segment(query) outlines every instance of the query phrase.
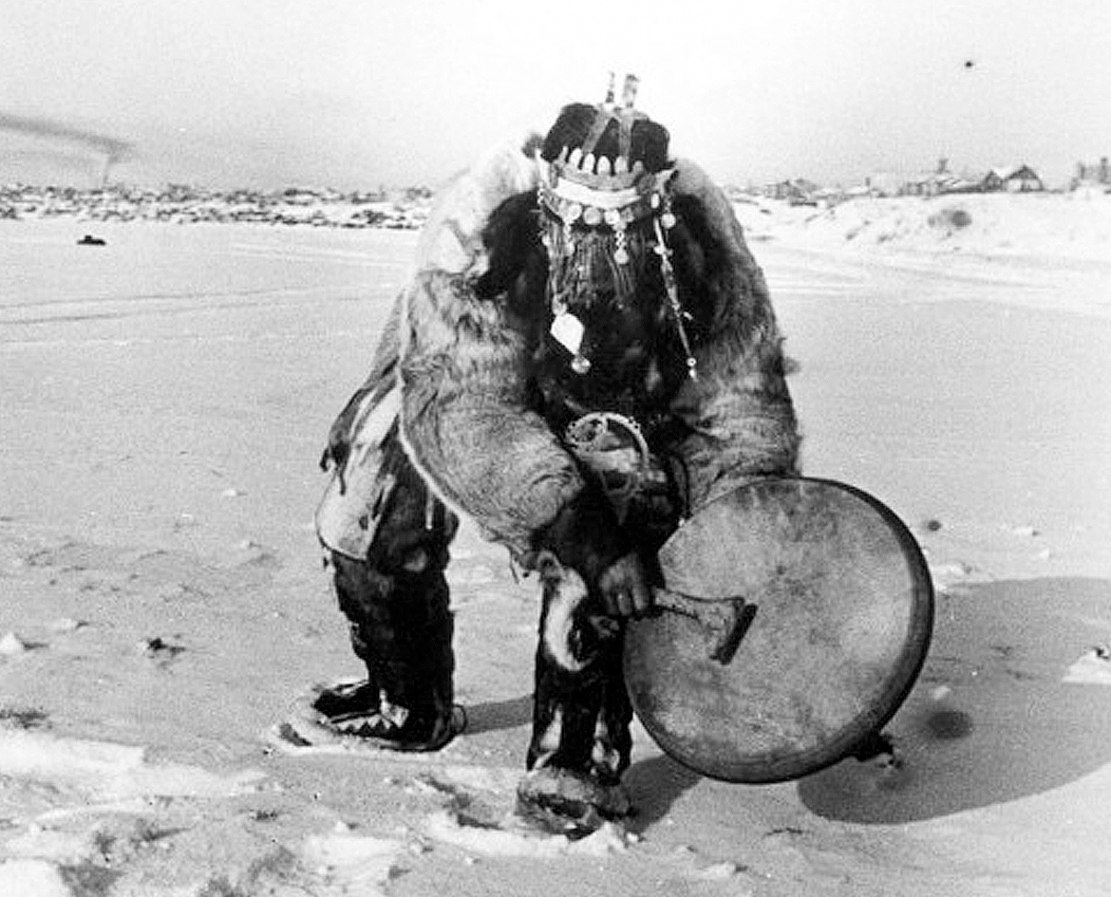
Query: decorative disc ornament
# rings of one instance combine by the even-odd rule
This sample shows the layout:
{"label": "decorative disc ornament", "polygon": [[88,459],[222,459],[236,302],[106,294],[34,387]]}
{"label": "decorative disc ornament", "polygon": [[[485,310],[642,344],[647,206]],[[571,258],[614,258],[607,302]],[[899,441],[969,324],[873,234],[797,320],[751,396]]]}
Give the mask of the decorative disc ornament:
{"label": "decorative disc ornament", "polygon": [[933,623],[933,592],[928,570],[914,538],[891,510],[862,490],[831,481],[804,478],[760,479],[708,503],[670,538],[658,555],[666,587],[656,593],[658,612],[629,624],[623,661],[633,708],[652,738],[672,757],[701,774],[726,781],[764,783],[803,777],[859,751],[895,713],[912,687],[925,659]]}

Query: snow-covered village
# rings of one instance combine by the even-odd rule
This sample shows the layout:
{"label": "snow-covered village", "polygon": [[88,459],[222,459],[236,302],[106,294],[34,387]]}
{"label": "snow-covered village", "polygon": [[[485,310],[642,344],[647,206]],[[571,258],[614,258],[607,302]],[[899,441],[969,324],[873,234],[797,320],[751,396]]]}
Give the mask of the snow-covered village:
{"label": "snow-covered village", "polygon": [[[424,223],[435,190],[427,186],[345,192],[331,188],[289,187],[269,191],[253,189],[220,190],[181,184],[154,189],[107,182],[96,186],[76,187],[41,186],[16,183],[0,184],[0,218],[46,218],[64,216],[90,221],[154,221],[174,223],[257,223],[322,227],[416,229]],[[1047,183],[1033,166],[1022,164],[999,167],[980,173],[952,174],[948,159],[939,159],[935,169],[920,175],[898,176],[887,172],[864,176],[857,185],[824,186],[802,176],[760,185],[721,184],[733,201],[747,204],[763,198],[782,201],[791,206],[829,208],[854,199],[915,196],[926,197],[1004,193],[1057,194],[1111,191],[1111,167],[1106,156],[1093,163],[1077,162],[1073,176],[1063,183]]]}
{"label": "snow-covered village", "polygon": [[286,188],[272,191],[244,190],[220,191],[184,185],[169,185],[162,189],[147,189],[118,185],[83,188],[12,184],[0,186],[0,219],[67,217],[94,222],[153,221],[171,223],[243,223],[322,226],[351,228],[380,227],[396,229],[416,229],[423,223],[432,192],[426,188],[346,193],[330,189]]}

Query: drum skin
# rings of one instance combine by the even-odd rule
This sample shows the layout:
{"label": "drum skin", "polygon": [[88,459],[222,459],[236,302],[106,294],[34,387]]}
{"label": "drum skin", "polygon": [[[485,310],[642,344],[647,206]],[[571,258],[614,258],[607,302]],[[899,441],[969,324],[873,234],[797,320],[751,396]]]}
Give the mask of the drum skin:
{"label": "drum skin", "polygon": [[756,480],[707,504],[674,533],[658,554],[666,588],[657,593],[658,612],[629,624],[623,662],[633,709],[651,736],[673,758],[703,775],[734,782],[765,783],[800,778],[849,756],[890,719],[908,694],[924,662],[932,630],[934,598],[929,573],[916,541],[896,515],[874,497],[842,483],[802,477]]}

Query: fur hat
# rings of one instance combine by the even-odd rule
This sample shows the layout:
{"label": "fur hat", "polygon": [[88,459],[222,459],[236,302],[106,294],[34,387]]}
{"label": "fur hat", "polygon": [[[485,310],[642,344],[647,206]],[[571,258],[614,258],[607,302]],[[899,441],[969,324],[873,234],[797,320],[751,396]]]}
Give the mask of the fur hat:
{"label": "fur hat", "polygon": [[633,75],[626,78],[622,105],[614,104],[612,79],[606,101],[596,105],[577,103],[564,107],[544,140],[537,157],[540,176],[539,199],[547,220],[545,239],[551,265],[550,295],[557,312],[602,292],[616,292],[619,301],[631,295],[647,249],[647,219],[666,215],[665,228],[672,223],[666,186],[673,173],[668,166],[669,131],[633,108],[638,81]]}
{"label": "fur hat", "polygon": [[668,151],[669,135],[666,128],[633,108],[638,81],[633,75],[626,78],[622,106],[614,104],[612,76],[606,101],[596,105],[577,103],[564,107],[543,142],[539,155],[542,200],[549,211],[566,223],[590,226],[606,225],[618,230],[660,206],[660,196],[652,200],[670,176]]}
{"label": "fur hat", "polygon": [[[666,128],[633,108],[636,80],[631,76],[627,80],[623,106],[618,107],[613,102],[612,84],[606,101],[597,105],[575,103],[564,107],[544,140],[541,155],[547,161],[566,160],[573,150],[580,149],[580,159],[593,154],[596,168],[589,173],[601,175],[629,171],[639,162],[648,172],[659,172],[668,166],[669,133]],[[599,170],[598,161],[606,159]]]}

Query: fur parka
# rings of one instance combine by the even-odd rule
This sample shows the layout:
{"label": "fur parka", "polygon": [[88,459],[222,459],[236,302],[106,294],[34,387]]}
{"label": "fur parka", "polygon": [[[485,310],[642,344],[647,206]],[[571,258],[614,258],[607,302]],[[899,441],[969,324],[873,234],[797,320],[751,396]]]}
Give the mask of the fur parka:
{"label": "fur parka", "polygon": [[[384,439],[400,438],[407,456],[439,499],[475,522],[486,536],[523,558],[535,538],[588,484],[575,459],[564,446],[545,399],[539,360],[552,313],[543,293],[545,259],[535,223],[537,176],[534,160],[515,147],[493,153],[456,178],[440,195],[420,236],[413,275],[397,301],[378,347],[370,376],[333,423],[324,459],[335,469],[316,521],[324,545],[352,558],[364,557],[374,534],[373,510],[391,484],[378,467]],[[684,466],[687,507],[693,509],[755,476],[797,473],[799,434],[785,378],[782,342],[763,275],[750,254],[728,199],[695,164],[678,159],[670,190],[682,240],[675,250],[680,296],[687,315],[698,376],[673,375],[675,342],[666,335],[665,296],[652,298],[661,307],[656,334],[646,343],[652,362],[635,368],[655,378],[653,387],[638,389],[637,414],[666,422],[659,438]],[[600,385],[593,398],[607,396],[607,384]]]}

